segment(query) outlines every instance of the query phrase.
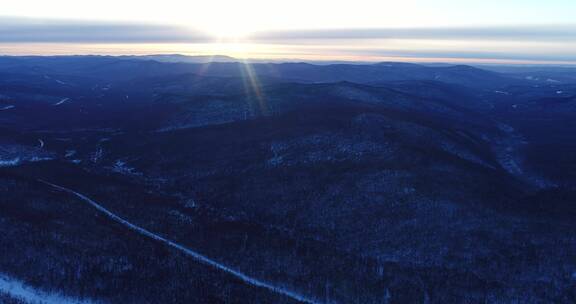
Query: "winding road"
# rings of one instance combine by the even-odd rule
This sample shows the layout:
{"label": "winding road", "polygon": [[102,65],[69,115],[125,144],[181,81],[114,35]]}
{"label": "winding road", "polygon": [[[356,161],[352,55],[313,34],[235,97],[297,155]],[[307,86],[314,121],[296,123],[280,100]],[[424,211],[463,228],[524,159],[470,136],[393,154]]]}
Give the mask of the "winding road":
{"label": "winding road", "polygon": [[135,232],[152,239],[165,244],[184,253],[189,256],[202,263],[210,266],[227,273],[239,279],[245,283],[252,286],[268,289],[274,293],[284,296],[303,303],[316,304],[320,304],[320,302],[286,289],[252,277],[244,273],[224,265],[186,247],[147,230],[128,221],[115,214],[93,200],[82,194],[68,188],[61,186],[42,180],[37,181],[62,191],[66,192],[75,196],[89,204],[108,217]]}

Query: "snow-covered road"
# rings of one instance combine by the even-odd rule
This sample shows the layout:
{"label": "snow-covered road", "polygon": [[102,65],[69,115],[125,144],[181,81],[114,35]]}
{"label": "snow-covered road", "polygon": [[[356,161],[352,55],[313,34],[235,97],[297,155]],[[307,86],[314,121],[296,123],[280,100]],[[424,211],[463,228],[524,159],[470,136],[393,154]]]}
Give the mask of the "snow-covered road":
{"label": "snow-covered road", "polygon": [[113,213],[96,202],[84,195],[75,191],[43,180],[38,180],[41,182],[52,187],[76,196],[113,220],[142,235],[165,244],[182,252],[200,262],[208,265],[225,272],[241,280],[247,284],[253,286],[267,289],[277,294],[288,297],[300,302],[313,304],[320,303],[305,296],[278,286],[263,281],[252,277],[240,271],[228,267],[201,254],[147,230],[139,226],[135,225]]}

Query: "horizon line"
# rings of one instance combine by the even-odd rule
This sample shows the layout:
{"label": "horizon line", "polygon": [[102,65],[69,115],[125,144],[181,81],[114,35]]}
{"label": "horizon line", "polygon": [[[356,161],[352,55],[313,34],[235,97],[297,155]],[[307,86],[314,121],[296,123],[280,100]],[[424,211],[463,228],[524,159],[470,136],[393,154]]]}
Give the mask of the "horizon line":
{"label": "horizon line", "polygon": [[[311,58],[296,57],[286,56],[282,57],[266,56],[255,56],[241,57],[222,54],[191,54],[175,52],[169,53],[160,53],[156,52],[144,53],[67,53],[41,54],[37,53],[7,54],[2,53],[0,48],[0,57],[99,57],[161,57],[178,56],[190,58],[227,58],[228,61],[211,60],[207,62],[224,63],[250,63],[254,64],[263,63],[271,63],[275,64],[284,63],[332,64],[363,64],[396,63],[429,64],[429,65],[438,64],[461,65],[501,65],[524,66],[565,66],[576,67],[576,61],[536,60],[484,58],[442,57],[417,57],[395,56],[368,56],[349,58],[343,58],[337,55],[333,56],[327,55],[321,57]],[[200,62],[174,61],[170,63],[206,63]]]}

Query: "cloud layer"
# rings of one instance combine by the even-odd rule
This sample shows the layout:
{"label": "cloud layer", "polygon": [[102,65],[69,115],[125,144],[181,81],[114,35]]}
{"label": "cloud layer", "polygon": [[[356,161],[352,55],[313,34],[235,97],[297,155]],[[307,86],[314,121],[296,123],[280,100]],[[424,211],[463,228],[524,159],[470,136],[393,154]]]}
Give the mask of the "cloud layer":
{"label": "cloud layer", "polygon": [[[186,44],[191,51],[194,45],[202,46],[206,51],[206,45],[215,45],[225,43],[241,43],[253,45],[261,51],[257,55],[265,55],[266,50],[274,50],[274,55],[278,57],[284,52],[286,58],[293,58],[301,54],[324,55],[328,58],[338,55],[360,58],[393,57],[420,58],[446,58],[516,60],[576,61],[576,25],[476,27],[337,29],[276,31],[256,32],[239,40],[229,41],[216,38],[206,33],[181,26],[138,23],[73,21],[67,20],[0,17],[0,53],[9,51],[13,54],[21,44],[23,52],[27,49],[25,45],[32,43],[57,44],[63,47],[85,44],[104,45],[132,44],[132,49],[144,44],[151,45]],[[226,53],[227,46],[215,51],[227,55],[236,55]]]}
{"label": "cloud layer", "polygon": [[[0,42],[59,42],[146,43],[201,43],[213,41],[216,39],[205,33],[180,26],[145,24],[139,23],[97,22],[62,20],[0,17]],[[533,26],[471,27],[405,28],[341,29],[313,30],[270,31],[254,33],[248,37],[251,42],[272,43],[294,43],[305,40],[363,39],[444,39],[485,40],[542,41],[563,41],[576,42],[576,25],[567,25],[563,26]]]}
{"label": "cloud layer", "polygon": [[251,37],[257,41],[278,41],[282,42],[295,40],[318,39],[429,39],[486,40],[537,41],[569,41],[576,42],[576,25],[569,25],[567,26],[518,26],[514,27],[510,26],[495,27],[448,27],[426,28],[391,28],[369,29],[341,29],[319,30],[281,31],[274,31],[261,33],[257,33]]}
{"label": "cloud layer", "polygon": [[68,20],[32,19],[24,18],[5,18],[0,18],[0,43],[124,43],[200,43],[211,42],[213,38],[203,33],[182,27],[174,26],[131,23],[97,22],[72,21]]}

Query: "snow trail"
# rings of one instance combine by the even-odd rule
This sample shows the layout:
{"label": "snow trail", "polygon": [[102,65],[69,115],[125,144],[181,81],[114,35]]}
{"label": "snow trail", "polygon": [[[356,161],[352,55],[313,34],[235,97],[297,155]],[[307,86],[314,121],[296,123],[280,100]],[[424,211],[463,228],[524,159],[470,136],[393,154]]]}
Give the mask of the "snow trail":
{"label": "snow trail", "polygon": [[305,296],[278,286],[263,281],[252,277],[240,271],[231,268],[209,258],[184,246],[174,242],[134,224],[133,224],[110,211],[93,200],[82,194],[70,189],[42,180],[37,180],[40,182],[62,191],[76,196],[113,220],[142,235],[165,244],[182,252],[200,262],[232,275],[249,285],[267,289],[277,294],[282,295],[303,303],[316,304],[320,303]]}

